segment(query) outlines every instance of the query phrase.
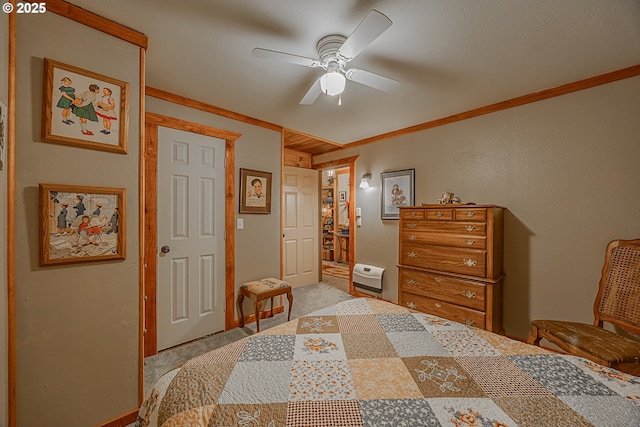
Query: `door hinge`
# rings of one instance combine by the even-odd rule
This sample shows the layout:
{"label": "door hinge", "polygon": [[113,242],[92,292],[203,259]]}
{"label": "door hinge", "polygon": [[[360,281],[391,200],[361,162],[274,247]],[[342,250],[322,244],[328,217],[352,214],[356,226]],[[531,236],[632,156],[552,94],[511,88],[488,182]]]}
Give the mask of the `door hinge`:
{"label": "door hinge", "polygon": [[226,299],[223,303],[223,311],[226,311],[227,309],[227,304]]}
{"label": "door hinge", "polygon": [[227,166],[227,160],[228,159],[224,158],[224,168],[228,167]]}
{"label": "door hinge", "polygon": [[225,228],[224,230],[223,237],[224,240],[226,240],[226,236],[227,232]]}

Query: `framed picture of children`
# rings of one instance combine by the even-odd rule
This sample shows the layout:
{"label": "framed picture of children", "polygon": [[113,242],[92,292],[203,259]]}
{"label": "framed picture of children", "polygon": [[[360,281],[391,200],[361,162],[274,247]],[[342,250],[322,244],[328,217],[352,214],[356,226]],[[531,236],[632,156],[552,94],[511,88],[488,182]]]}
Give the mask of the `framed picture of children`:
{"label": "framed picture of children", "polygon": [[50,142],[118,153],[127,153],[129,84],[122,81],[46,58],[44,58],[44,74],[42,140]]}
{"label": "framed picture of children", "polygon": [[399,219],[399,207],[404,206],[410,206],[414,205],[415,193],[414,185],[415,177],[415,169],[386,172],[381,173],[381,219]]}
{"label": "framed picture of children", "polygon": [[53,184],[39,184],[40,250],[40,266],[60,264],[125,259],[126,226],[125,203],[126,197],[124,188],[91,187]]}
{"label": "framed picture of children", "polygon": [[272,174],[268,172],[264,172],[240,168],[240,173],[240,213],[271,213],[271,190]]}

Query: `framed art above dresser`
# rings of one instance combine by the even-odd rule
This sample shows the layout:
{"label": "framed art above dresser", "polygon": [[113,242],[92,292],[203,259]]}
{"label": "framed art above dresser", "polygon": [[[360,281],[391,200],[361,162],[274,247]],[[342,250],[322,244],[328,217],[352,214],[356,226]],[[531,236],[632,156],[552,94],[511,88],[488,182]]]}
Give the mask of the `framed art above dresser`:
{"label": "framed art above dresser", "polygon": [[400,207],[398,301],[405,307],[498,333],[503,333],[502,318],[503,258],[503,208],[493,205],[438,204],[406,207]]}

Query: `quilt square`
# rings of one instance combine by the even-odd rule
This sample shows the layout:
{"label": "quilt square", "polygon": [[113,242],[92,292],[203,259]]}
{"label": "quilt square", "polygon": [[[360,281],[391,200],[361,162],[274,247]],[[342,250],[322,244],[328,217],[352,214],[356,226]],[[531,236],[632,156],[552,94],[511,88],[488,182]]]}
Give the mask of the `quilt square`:
{"label": "quilt square", "polygon": [[483,339],[499,351],[503,356],[518,355],[549,354],[554,354],[553,352],[537,346],[532,346],[520,341],[513,340],[504,336],[480,329],[474,329],[474,333]]}
{"label": "quilt square", "polygon": [[613,391],[604,385],[596,381],[586,373],[559,355],[552,354],[550,355],[528,356],[509,356],[509,359],[539,382],[552,393],[557,396],[586,396],[590,395],[611,396],[616,394]]}
{"label": "quilt square", "polygon": [[298,325],[296,331],[297,334],[326,333],[339,333],[340,331],[337,318],[336,316],[306,316],[298,319]]}
{"label": "quilt square", "polygon": [[367,302],[363,297],[358,299],[348,300],[339,303],[335,305],[336,315],[364,314],[373,314],[373,311]]}
{"label": "quilt square", "polygon": [[350,400],[356,398],[353,384],[349,367],[346,361],[334,360],[327,361],[323,360],[314,361],[312,360],[303,360],[299,361],[294,361],[290,377],[289,390],[290,390],[289,401],[306,400]]}
{"label": "quilt square", "polygon": [[542,386],[542,385],[508,359],[502,356],[496,357],[458,357],[456,360],[485,392],[489,397],[510,396],[554,396]]}
{"label": "quilt square", "polygon": [[560,426],[583,427],[592,427],[593,425],[575,411],[560,400],[553,396],[521,396],[517,397],[499,397],[492,400],[512,419],[521,427]]}
{"label": "quilt square", "polygon": [[295,401],[289,403],[286,422],[286,426],[291,427],[363,427],[363,424],[358,403],[356,400],[333,400],[329,401]]}
{"label": "quilt square", "polygon": [[221,394],[218,401],[225,404],[236,403],[242,403],[253,404],[287,402],[289,395],[289,378],[291,374],[292,361],[264,361],[260,362],[238,362],[231,373]]}
{"label": "quilt square", "polygon": [[394,304],[390,304],[386,301],[382,300],[368,298],[367,301],[371,309],[375,314],[391,313],[402,314],[406,314],[411,312],[408,309],[400,305]]}
{"label": "quilt square", "polygon": [[294,319],[284,323],[261,331],[259,335],[295,335],[297,330],[298,319]]}
{"label": "quilt square", "polygon": [[375,427],[379,426],[400,427],[440,427],[441,425],[437,419],[426,399],[384,399],[382,400],[360,401],[360,405],[364,427]]}
{"label": "quilt square", "polygon": [[[217,405],[212,409],[210,426],[266,426],[270,425],[279,426],[284,426],[287,418],[287,403],[277,403],[275,404],[227,404]],[[184,423],[180,425],[192,425]]]}
{"label": "quilt square", "polygon": [[[217,403],[219,397],[233,368],[233,364],[218,364],[210,366],[193,366],[181,368],[172,379],[170,385],[163,397],[158,413],[158,419],[166,420],[183,411]],[[195,383],[199,387],[194,387]]]}
{"label": "quilt square", "polygon": [[298,335],[295,338],[295,345],[294,360],[346,360],[346,356],[344,346],[341,335],[337,334],[320,334]]}
{"label": "quilt square", "polygon": [[249,338],[248,337],[229,344],[221,348],[210,351],[185,362],[184,366],[193,366],[220,363],[234,363],[239,359]]}
{"label": "quilt square", "polygon": [[342,338],[347,359],[383,358],[399,357],[385,333],[367,334],[342,333]]}
{"label": "quilt square", "polygon": [[253,335],[246,345],[238,361],[272,361],[293,360],[295,336],[291,335]]}
{"label": "quilt square", "polygon": [[561,400],[580,414],[595,426],[640,426],[640,408],[627,399],[621,396],[599,397],[601,396],[560,396]]}
{"label": "quilt square", "polygon": [[430,401],[432,409],[443,426],[486,426],[497,427],[516,426],[517,424],[499,407],[490,399],[446,398],[448,399],[438,399]]}
{"label": "quilt square", "polygon": [[432,335],[441,343],[442,347],[455,357],[460,356],[498,356],[502,354],[485,340],[475,334],[472,330],[465,329],[463,330],[440,330],[432,331]]}
{"label": "quilt square", "polygon": [[453,358],[431,357],[403,357],[402,359],[413,379],[423,394],[426,398],[451,397],[486,397],[486,395],[479,385],[471,377]]}
{"label": "quilt square", "polygon": [[466,330],[467,327],[459,323],[452,321],[436,316],[423,313],[413,313],[412,315],[417,319],[419,323],[423,325],[428,330],[447,329],[462,330]]}
{"label": "quilt square", "polygon": [[393,332],[416,331],[426,331],[425,327],[411,314],[395,314],[378,314],[376,316],[382,328],[386,332]]}
{"label": "quilt square", "polygon": [[421,332],[388,332],[387,337],[394,347],[399,357],[427,356],[436,356],[447,357],[450,355],[435,338],[426,330]]}
{"label": "quilt square", "polygon": [[338,317],[338,324],[342,333],[382,333],[384,332],[375,315],[371,314],[366,315],[343,315]]}
{"label": "quilt square", "polygon": [[360,400],[392,399],[396,398],[409,399],[417,399],[423,397],[422,393],[417,385],[413,382],[411,374],[401,359],[395,358],[387,358],[385,359],[367,359],[349,360],[349,365],[352,379],[355,389],[356,397]]}
{"label": "quilt square", "polygon": [[628,374],[609,368],[586,359],[567,355],[563,355],[562,357],[599,382],[603,383],[613,391],[623,396],[637,396],[639,406],[640,404],[640,377],[635,376]]}

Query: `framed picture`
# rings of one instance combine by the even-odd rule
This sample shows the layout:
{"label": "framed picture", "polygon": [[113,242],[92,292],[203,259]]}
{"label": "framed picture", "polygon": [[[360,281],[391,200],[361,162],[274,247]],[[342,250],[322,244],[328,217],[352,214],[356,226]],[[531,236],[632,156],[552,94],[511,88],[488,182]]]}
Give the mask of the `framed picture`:
{"label": "framed picture", "polygon": [[7,132],[7,108],[4,103],[0,102],[0,171],[4,171],[6,159],[5,152],[6,154]]}
{"label": "framed picture", "polygon": [[42,124],[42,140],[50,142],[118,153],[127,153],[129,84],[103,75],[45,58],[44,63],[43,113]]}
{"label": "framed picture", "polygon": [[408,169],[399,171],[385,172],[381,173],[381,219],[399,219],[399,207],[404,206],[410,206],[414,205],[415,191],[414,192],[415,169]]}
{"label": "framed picture", "polygon": [[240,204],[240,213],[271,213],[271,192],[272,174],[268,172],[264,172],[240,168],[240,191],[241,195]]}
{"label": "framed picture", "polygon": [[51,184],[39,184],[40,204],[40,265],[52,265],[120,259],[125,259],[125,246],[126,240],[125,189]]}
{"label": "framed picture", "polygon": [[347,192],[345,191],[340,191],[339,194],[339,201],[341,202],[345,202],[346,200]]}

